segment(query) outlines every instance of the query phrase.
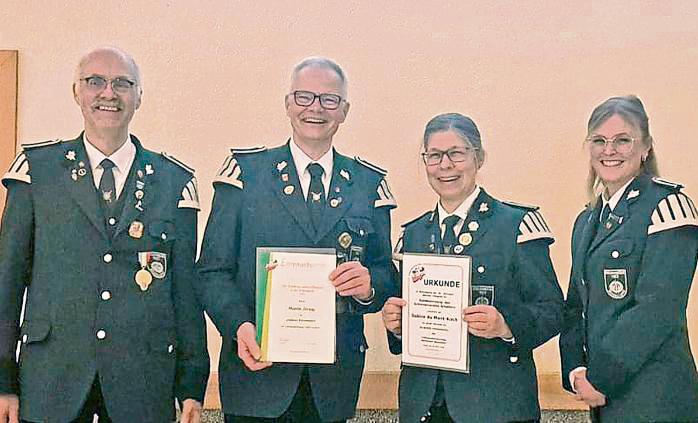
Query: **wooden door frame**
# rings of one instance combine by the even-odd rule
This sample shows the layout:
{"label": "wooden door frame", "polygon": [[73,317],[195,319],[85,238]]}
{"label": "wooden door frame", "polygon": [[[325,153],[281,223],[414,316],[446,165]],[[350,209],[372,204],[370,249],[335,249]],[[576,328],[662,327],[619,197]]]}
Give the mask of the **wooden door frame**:
{"label": "wooden door frame", "polygon": [[[8,169],[16,153],[17,127],[18,55],[18,50],[0,50],[0,177]],[[5,199],[5,190],[3,186],[0,190],[0,210],[3,210]]]}

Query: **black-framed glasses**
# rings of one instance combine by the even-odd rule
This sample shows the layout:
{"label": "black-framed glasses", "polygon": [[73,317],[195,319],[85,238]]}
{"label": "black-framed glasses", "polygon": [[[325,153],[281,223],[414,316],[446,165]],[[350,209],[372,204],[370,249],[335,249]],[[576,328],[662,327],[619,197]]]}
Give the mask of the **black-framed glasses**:
{"label": "black-framed glasses", "polygon": [[316,98],[319,99],[320,105],[327,110],[333,110],[337,109],[343,100],[342,97],[336,94],[326,93],[317,94],[313,92],[309,91],[298,90],[288,94],[293,96],[295,104],[301,107],[307,107],[313,104]]}
{"label": "black-framed glasses", "polygon": [[120,77],[112,79],[107,79],[100,76],[89,76],[81,79],[89,90],[95,92],[100,92],[106,88],[109,83],[113,91],[120,94],[124,94],[130,91],[136,84],[136,82],[125,78]]}
{"label": "black-framed glasses", "polygon": [[605,150],[607,144],[612,146],[615,151],[622,154],[627,154],[631,152],[633,148],[635,140],[634,138],[627,134],[619,134],[609,139],[601,135],[593,135],[587,138],[586,140],[592,152],[599,153]]}
{"label": "black-framed glasses", "polygon": [[454,148],[446,151],[436,150],[430,150],[421,153],[424,163],[428,166],[440,165],[445,155],[453,163],[458,163],[466,161],[477,149],[473,147],[463,147],[461,148]]}

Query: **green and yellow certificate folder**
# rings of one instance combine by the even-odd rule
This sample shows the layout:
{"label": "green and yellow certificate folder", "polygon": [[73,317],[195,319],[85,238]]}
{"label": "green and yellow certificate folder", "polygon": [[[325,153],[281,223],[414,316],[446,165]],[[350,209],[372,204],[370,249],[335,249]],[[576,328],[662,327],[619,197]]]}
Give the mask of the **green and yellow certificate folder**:
{"label": "green and yellow certificate folder", "polygon": [[336,330],[336,291],[329,279],[329,275],[336,267],[336,253],[335,249],[317,248],[286,248],[258,247],[256,258],[256,315],[257,341],[260,346],[262,354],[261,360],[274,362],[331,364],[335,362]]}

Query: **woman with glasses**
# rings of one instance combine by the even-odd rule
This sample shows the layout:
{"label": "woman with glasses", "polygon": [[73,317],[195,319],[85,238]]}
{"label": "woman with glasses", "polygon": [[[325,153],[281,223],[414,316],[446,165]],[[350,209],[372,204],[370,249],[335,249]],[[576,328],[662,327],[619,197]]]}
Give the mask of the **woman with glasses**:
{"label": "woman with glasses", "polygon": [[[549,246],[553,241],[553,237],[538,208],[503,202],[492,197],[477,184],[477,174],[484,162],[485,156],[478,129],[472,119],[456,113],[438,115],[430,120],[424,132],[422,154],[429,183],[439,198],[435,208],[405,225],[399,252],[472,256],[471,289],[471,305],[462,310],[462,319],[468,323],[470,364],[470,374],[425,368],[403,366],[399,387],[400,422],[504,422],[539,421],[540,415],[533,349],[556,335],[560,330],[563,298],[549,256]],[[393,297],[388,300],[382,311],[384,323],[388,330],[391,351],[398,355],[401,351],[401,315],[405,300]]]}
{"label": "woman with glasses", "polygon": [[698,376],[689,345],[686,314],[687,300],[698,257],[698,214],[692,201],[681,190],[681,186],[657,178],[657,162],[644,106],[636,96],[612,97],[595,108],[589,120],[586,144],[590,165],[587,185],[590,202],[576,219],[572,237],[572,274],[564,314],[564,326],[560,340],[563,385],[591,407],[593,420],[605,422],[698,422]]}

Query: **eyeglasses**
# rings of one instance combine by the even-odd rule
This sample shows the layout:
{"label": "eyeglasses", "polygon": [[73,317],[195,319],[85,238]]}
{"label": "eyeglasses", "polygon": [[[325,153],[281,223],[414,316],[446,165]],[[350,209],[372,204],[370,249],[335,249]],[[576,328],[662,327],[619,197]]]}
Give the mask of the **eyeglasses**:
{"label": "eyeglasses", "polygon": [[456,148],[445,151],[435,150],[431,150],[421,153],[424,163],[428,166],[440,165],[445,155],[453,163],[458,163],[466,161],[477,149],[472,147],[467,147],[465,148]]}
{"label": "eyeglasses", "polygon": [[586,140],[589,145],[592,152],[599,153],[605,150],[607,144],[612,146],[615,151],[621,154],[627,154],[631,152],[633,148],[635,140],[630,136],[626,134],[619,134],[610,139],[600,135],[594,135],[587,138]]}
{"label": "eyeglasses", "polygon": [[109,82],[113,91],[120,94],[125,94],[129,92],[131,88],[135,86],[136,82],[130,80],[125,78],[106,79],[100,76],[91,76],[79,79],[84,82],[88,90],[95,92],[100,92],[105,89]]}
{"label": "eyeglasses", "polygon": [[316,98],[318,98],[321,106],[327,110],[333,110],[337,109],[343,100],[342,97],[336,94],[327,93],[315,94],[314,92],[298,90],[288,94],[293,96],[295,104],[301,107],[307,107],[313,104]]}

